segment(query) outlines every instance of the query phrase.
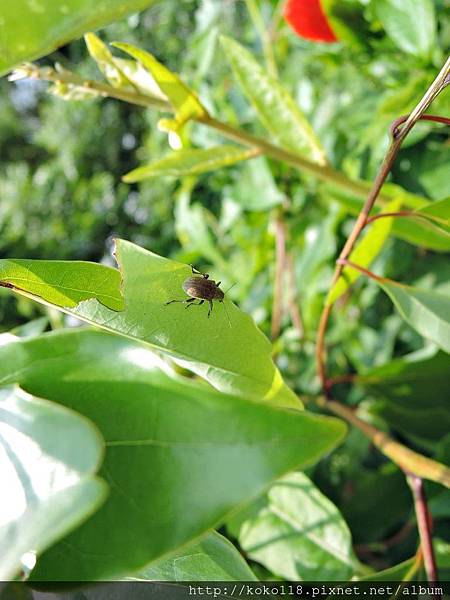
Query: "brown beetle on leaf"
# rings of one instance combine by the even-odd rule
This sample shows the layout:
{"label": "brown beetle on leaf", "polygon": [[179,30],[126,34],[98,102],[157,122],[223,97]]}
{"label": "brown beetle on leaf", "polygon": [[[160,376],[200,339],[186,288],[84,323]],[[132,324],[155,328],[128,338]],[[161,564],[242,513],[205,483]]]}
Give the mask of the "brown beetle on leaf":
{"label": "brown beetle on leaf", "polygon": [[[213,309],[213,300],[217,300],[223,304],[225,294],[219,287],[221,283],[209,279],[209,274],[204,274],[199,271],[190,264],[193,275],[185,280],[182,285],[183,290],[190,296],[188,299],[178,300],[171,300],[165,303],[167,305],[176,302],[187,304],[186,309],[195,305],[199,306],[203,304],[205,300],[209,302],[208,319]],[[224,305],[230,326],[232,325],[225,305]],[[200,300],[196,304],[195,300]]]}

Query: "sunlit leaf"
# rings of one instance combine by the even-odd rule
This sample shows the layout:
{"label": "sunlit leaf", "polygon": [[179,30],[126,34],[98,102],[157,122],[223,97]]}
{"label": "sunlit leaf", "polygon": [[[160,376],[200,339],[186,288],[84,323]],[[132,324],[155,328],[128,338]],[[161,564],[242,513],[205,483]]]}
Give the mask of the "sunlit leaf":
{"label": "sunlit leaf", "polygon": [[[0,496],[0,579],[5,580],[16,576],[23,566],[21,559],[27,553],[40,553],[83,521],[100,506],[106,495],[106,485],[94,476],[102,460],[103,444],[98,432],[90,422],[70,410],[30,395],[15,386],[0,388],[0,479],[2,483],[2,492]],[[17,350],[21,342],[12,342],[8,347],[18,344]],[[2,346],[2,353],[6,352],[6,346]],[[5,380],[4,369],[0,377]],[[11,364],[14,371],[18,364]]]}
{"label": "sunlit leaf", "polygon": [[352,548],[350,531],[335,505],[323,495],[303,473],[292,473],[279,480],[270,488],[266,500],[253,516],[243,519],[239,534],[239,543],[250,558],[261,563],[271,572],[289,580],[327,581],[346,580],[354,573],[357,563]]}
{"label": "sunlit leaf", "polygon": [[[381,251],[391,231],[394,218],[386,217],[375,221],[366,234],[358,243],[350,255],[349,260],[363,267],[369,267]],[[327,298],[327,304],[331,304],[337,301],[346,291],[359,277],[361,273],[353,268],[346,266],[336,284],[330,291]],[[401,204],[401,200],[394,200],[385,206],[384,212],[394,212],[398,210]]]}
{"label": "sunlit leaf", "polygon": [[71,308],[90,298],[95,298],[102,304],[114,310],[121,310],[125,307],[120,288],[120,274],[117,270],[103,265],[81,261],[54,261],[18,259],[2,259],[0,263],[0,285],[20,291],[25,291],[59,307]]}
{"label": "sunlit leaf", "polygon": [[298,153],[307,155],[320,164],[324,164],[326,161],[324,152],[310,124],[291,95],[274,79],[269,76],[251,54],[237,42],[230,38],[223,36],[221,42],[236,77],[245,94],[252,104],[265,128],[271,133],[281,146]]}
{"label": "sunlit leaf", "polygon": [[[207,111],[202,105],[194,92],[181,80],[179,76],[168,69],[156,59],[153,55],[130,44],[116,42],[113,45],[131,56],[140,62],[151,74],[164,94],[166,95],[174,109],[175,113],[175,120],[178,127],[191,119],[201,118],[207,116]],[[165,119],[166,125],[170,121]]]}
{"label": "sunlit leaf", "polygon": [[[297,397],[285,384],[271,357],[271,344],[256,326],[250,317],[225,298],[224,303],[215,302],[211,318],[207,318],[208,306],[192,306],[187,311],[182,303],[166,305],[167,301],[187,299],[181,284],[192,274],[190,266],[164,258],[126,241],[118,240],[115,255],[121,272],[91,263],[72,263],[56,261],[52,269],[52,261],[35,261],[34,273],[52,273],[56,282],[70,284],[68,265],[72,265],[72,271],[76,279],[79,265],[85,265],[88,273],[98,273],[97,269],[104,269],[109,283],[114,279],[116,286],[122,278],[122,290],[126,308],[118,313],[93,299],[99,293],[94,289],[91,298],[75,306],[77,300],[83,300],[90,295],[84,292],[83,298],[79,296],[78,284],[75,296],[69,296],[70,305],[59,288],[50,288],[48,302],[53,303],[52,296],[57,295],[59,307],[81,319],[119,334],[139,339],[168,354],[185,366],[205,378],[214,386],[223,391],[300,409],[301,404]],[[27,291],[33,293],[42,290],[39,281],[36,289],[30,285]],[[19,293],[26,288],[23,284],[14,289]],[[36,296],[36,300],[41,300],[43,296]]]}
{"label": "sunlit leaf", "polygon": [[195,175],[228,166],[253,157],[256,155],[256,151],[252,149],[247,149],[229,145],[223,145],[210,148],[200,149],[185,149],[174,152],[161,159],[142,167],[135,169],[124,176],[123,180],[128,183],[140,181],[147,178],[162,176],[167,176],[180,177],[188,175]]}

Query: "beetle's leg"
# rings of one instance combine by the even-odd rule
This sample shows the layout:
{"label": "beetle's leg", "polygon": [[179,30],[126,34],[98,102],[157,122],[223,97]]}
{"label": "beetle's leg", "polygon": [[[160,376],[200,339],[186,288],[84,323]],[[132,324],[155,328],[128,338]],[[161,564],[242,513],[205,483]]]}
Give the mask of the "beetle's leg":
{"label": "beetle's leg", "polygon": [[208,315],[207,315],[209,319],[211,313],[213,309],[213,301],[211,300],[209,300],[209,306]]}
{"label": "beetle's leg", "polygon": [[175,302],[176,303],[186,303],[191,302],[196,299],[194,298],[188,298],[190,299],[176,300],[172,300],[165,303],[165,305],[167,305]]}
{"label": "beetle's leg", "polygon": [[200,300],[200,302],[196,304],[196,303],[193,301],[197,299],[196,298],[192,298],[189,300],[185,302],[191,302],[184,308],[186,309],[190,307],[195,305],[200,306],[202,303],[203,305],[204,300]]}
{"label": "beetle's leg", "polygon": [[221,281],[218,282],[214,284],[217,286],[218,288],[221,284]]}

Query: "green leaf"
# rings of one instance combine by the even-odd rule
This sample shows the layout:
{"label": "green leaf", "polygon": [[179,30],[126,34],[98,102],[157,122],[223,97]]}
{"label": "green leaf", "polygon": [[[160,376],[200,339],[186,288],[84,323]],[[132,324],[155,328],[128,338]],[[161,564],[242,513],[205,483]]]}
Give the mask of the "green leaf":
{"label": "green leaf", "polygon": [[[115,43],[111,44],[130,55],[142,64],[144,68],[148,70],[160,88],[162,92],[166,95],[173,107],[175,112],[175,123],[167,128],[170,130],[175,129],[191,119],[197,119],[207,117],[207,112],[193,91],[180,79],[178,75],[172,72],[157,60],[153,55],[130,44],[124,43]],[[173,121],[165,119],[165,126]]]}
{"label": "green leaf", "polygon": [[250,558],[261,563],[274,574],[289,580],[327,581],[346,580],[353,574],[358,563],[352,551],[351,536],[347,526],[335,505],[324,496],[303,473],[291,473],[273,484],[268,493],[266,502],[256,514],[243,521],[239,535],[239,543]]}
{"label": "green leaf", "polygon": [[[115,255],[121,272],[116,271],[116,282],[122,275],[122,289],[126,309],[116,313],[92,298],[71,309],[64,307],[65,311],[81,319],[116,333],[144,341],[160,351],[167,353],[180,363],[206,379],[219,390],[258,400],[262,399],[281,405],[299,409],[301,404],[297,397],[286,385],[271,358],[271,344],[256,326],[251,318],[225,298],[224,305],[216,302],[211,318],[207,319],[207,306],[193,307],[188,310],[181,304],[165,305],[168,300],[188,298],[182,288],[183,282],[192,274],[189,266],[159,256],[123,240],[117,240]],[[225,310],[228,310],[231,323],[230,327]],[[96,265],[88,263],[95,270]]]}
{"label": "green leaf", "polygon": [[95,298],[103,305],[113,310],[123,310],[124,302],[120,289],[120,273],[115,269],[103,265],[81,261],[54,261],[19,259],[2,259],[0,263],[0,285],[31,294],[59,307],[72,308],[81,302],[90,299]]}
{"label": "green leaf", "polygon": [[[450,238],[447,231],[440,226],[424,219],[403,218],[399,218],[394,220],[392,227],[392,235],[409,243],[439,252],[450,252]],[[384,184],[383,193],[393,198],[402,196],[402,205],[405,209],[422,211],[426,208],[433,206],[434,203],[430,203],[424,198],[403,192],[398,186]],[[350,214],[358,215],[363,205],[363,201],[347,193],[341,191],[327,184],[324,188],[327,198],[331,197],[347,209]],[[373,214],[377,214],[386,211],[382,208],[375,206],[373,210]]]}
{"label": "green leaf", "polygon": [[394,581],[398,582],[403,580],[403,579],[411,570],[415,562],[415,557],[406,560],[393,566],[357,579],[357,581],[367,581],[371,582],[382,581],[392,582]]}
{"label": "green leaf", "polygon": [[127,14],[141,10],[152,4],[154,0],[99,0],[93,5],[92,0],[64,0],[64,4],[59,0],[46,0],[44,4],[27,0],[20,0],[13,2],[2,2],[2,18],[0,42],[0,76],[21,62],[36,59],[52,52],[57,48],[66,44],[70,41],[79,37],[87,30],[99,28],[119,18],[124,18]]}
{"label": "green leaf", "polygon": [[239,552],[228,539],[214,531],[199,541],[191,544],[167,558],[152,563],[137,574],[132,580],[169,581],[257,581],[256,577]]}
{"label": "green leaf", "polygon": [[450,353],[450,297],[428,290],[423,290],[391,281],[381,280],[377,282],[390,297],[402,317],[422,336],[434,342],[446,352]]}
{"label": "green leaf", "polygon": [[106,495],[106,485],[94,476],[102,459],[103,449],[102,441],[95,427],[85,419],[65,408],[29,395],[16,386],[0,388],[0,478],[2,482],[2,493],[0,497],[0,554],[2,558],[0,565],[0,578],[4,581],[15,576],[22,567],[21,558],[28,552],[41,552],[84,520],[99,507]]}
{"label": "green leaf", "polygon": [[408,53],[429,59],[436,42],[436,26],[434,4],[432,0],[377,0],[374,4],[374,9],[386,32],[397,47]]}
{"label": "green leaf", "polygon": [[439,226],[439,230],[443,230],[444,234],[450,237],[450,197],[442,200],[434,202],[415,210],[415,214],[423,215],[426,217],[431,219]]}
{"label": "green leaf", "polygon": [[[380,367],[374,368],[358,376],[358,381],[368,388],[378,399],[370,410],[385,419],[395,430],[408,437],[427,442],[437,442],[450,430],[450,410],[448,404],[448,376],[450,365],[450,357],[442,352],[437,352],[432,348],[428,348],[426,352],[414,353],[392,361]],[[430,413],[430,381],[433,387],[433,409]]]}
{"label": "green leaf", "polygon": [[153,177],[164,176],[182,177],[188,175],[195,175],[232,165],[238,162],[254,157],[257,151],[229,145],[223,145],[210,148],[200,149],[184,149],[173,152],[163,158],[148,165],[135,169],[124,176],[123,181],[130,183]]}
{"label": "green leaf", "polygon": [[[349,257],[350,261],[364,267],[369,267],[381,251],[391,231],[394,218],[385,218],[375,221],[363,238],[359,241]],[[332,304],[338,300],[347,290],[361,275],[360,271],[348,266],[346,266],[338,280],[329,293],[326,302],[328,304]],[[385,206],[384,212],[397,212],[401,205],[401,200],[393,200]]]}
{"label": "green leaf", "polygon": [[[28,340],[12,342],[0,348],[0,380],[7,384],[15,380],[28,392],[62,404],[82,414],[96,424],[105,439],[106,454],[100,473],[110,486],[110,495],[102,508],[78,529],[42,555],[32,576],[36,580],[99,580],[132,573],[216,527],[227,518],[230,512],[259,494],[273,481],[289,470],[310,464],[332,448],[344,435],[345,425],[336,419],[317,416],[310,413],[280,409],[266,404],[218,393],[209,386],[164,373],[160,360],[145,344],[100,332],[83,330],[63,331]],[[65,440],[67,436],[64,429],[59,429]]]}
{"label": "green leaf", "polygon": [[268,130],[282,147],[300,154],[305,154],[320,164],[325,164],[326,160],[324,152],[311,126],[290,94],[274,79],[269,76],[251,54],[237,42],[230,38],[223,36],[221,40],[224,50],[236,77],[245,94],[253,106],[264,127]]}
{"label": "green leaf", "polygon": [[107,46],[93,33],[89,32],[84,37],[89,52],[96,62],[100,70],[105,76],[109,83],[115,87],[120,88],[129,88],[145,95],[161,99],[166,101],[166,97],[161,91],[154,79],[147,70],[142,67],[140,63],[133,60],[122,59],[113,56]]}
{"label": "green leaf", "polygon": [[282,204],[284,197],[278,188],[270,169],[266,158],[261,156],[245,163],[239,172],[239,176],[233,186],[225,192],[227,196],[229,195],[234,201],[246,210],[253,211],[265,211],[278,205]]}

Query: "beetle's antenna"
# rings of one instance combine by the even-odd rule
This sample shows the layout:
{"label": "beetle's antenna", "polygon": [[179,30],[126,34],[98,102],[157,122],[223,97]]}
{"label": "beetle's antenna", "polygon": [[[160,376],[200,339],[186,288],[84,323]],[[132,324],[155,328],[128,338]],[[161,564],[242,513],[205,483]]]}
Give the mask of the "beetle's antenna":
{"label": "beetle's antenna", "polygon": [[236,284],[236,282],[230,286],[224,293],[225,294],[229,292]]}
{"label": "beetle's antenna", "polygon": [[223,306],[224,306],[227,317],[229,324],[229,325],[231,329],[231,322],[228,311],[226,307],[226,305],[223,300],[222,302]]}

